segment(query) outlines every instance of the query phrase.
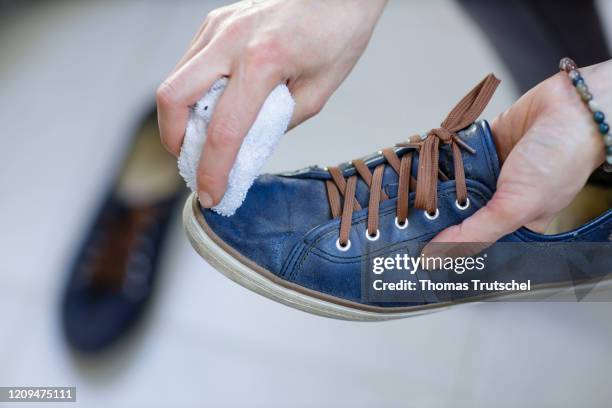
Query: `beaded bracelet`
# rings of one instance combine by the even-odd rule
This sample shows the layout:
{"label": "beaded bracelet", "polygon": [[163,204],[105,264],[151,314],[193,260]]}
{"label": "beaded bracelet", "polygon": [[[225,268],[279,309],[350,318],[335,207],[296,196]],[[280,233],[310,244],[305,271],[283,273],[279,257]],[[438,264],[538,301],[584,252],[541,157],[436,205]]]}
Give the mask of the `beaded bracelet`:
{"label": "beaded bracelet", "polygon": [[603,169],[608,172],[612,172],[612,134],[610,134],[610,128],[609,124],[605,122],[605,115],[600,109],[598,104],[591,93],[575,62],[571,59],[566,57],[560,60],[559,69],[567,73],[573,85],[583,101],[585,102],[592,113],[593,118],[603,139],[605,147],[606,159]]}

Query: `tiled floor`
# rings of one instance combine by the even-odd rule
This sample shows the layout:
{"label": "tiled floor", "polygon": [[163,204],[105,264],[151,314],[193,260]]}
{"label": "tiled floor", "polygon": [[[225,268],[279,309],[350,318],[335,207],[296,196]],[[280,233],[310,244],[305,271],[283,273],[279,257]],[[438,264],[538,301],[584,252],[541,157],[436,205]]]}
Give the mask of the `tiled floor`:
{"label": "tiled floor", "polygon": [[[158,1],[46,3],[19,13],[5,22],[0,35],[0,121],[4,130],[0,142],[0,257],[0,385],[77,385],[79,406],[120,406],[417,406],[422,407],[607,406],[612,399],[609,379],[612,374],[612,304],[478,304],[407,320],[377,324],[359,324],[323,319],[274,304],[226,280],[198,258],[187,243],[177,216],[163,263],[163,275],[156,300],[148,316],[130,340],[111,352],[92,360],[73,355],[64,345],[58,326],[57,307],[66,264],[90,214],[115,169],[131,126],[152,103],[155,86],[180,56],[200,21],[217,2],[162,2]],[[457,99],[490,70],[505,80],[484,117],[491,117],[509,105],[515,96],[509,75],[480,34],[452,1],[395,1],[391,2],[362,61],[319,116],[287,135],[268,169],[283,170],[314,163],[332,164],[368,153],[438,123]],[[612,2],[602,1],[605,14],[612,18]]]}

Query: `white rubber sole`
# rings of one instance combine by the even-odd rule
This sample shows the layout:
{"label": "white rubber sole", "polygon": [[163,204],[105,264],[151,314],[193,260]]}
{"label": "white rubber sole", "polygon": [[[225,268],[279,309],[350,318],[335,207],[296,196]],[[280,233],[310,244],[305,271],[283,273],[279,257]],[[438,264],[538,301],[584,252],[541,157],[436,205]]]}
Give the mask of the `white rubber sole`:
{"label": "white rubber sole", "polygon": [[[355,321],[382,321],[406,318],[430,313],[443,310],[451,306],[467,305],[474,302],[451,302],[421,306],[406,311],[382,312],[369,311],[343,305],[321,299],[284,286],[275,282],[251,268],[230,254],[210,237],[202,227],[195,211],[199,211],[197,205],[197,200],[193,193],[186,201],[183,211],[183,222],[188,237],[193,247],[211,266],[231,280],[248,289],[272,300],[303,311],[326,317]],[[530,292],[520,292],[498,295],[493,298],[497,301],[529,297],[535,293],[541,296],[550,296],[552,300],[567,300],[575,296],[575,290],[580,289],[582,285],[574,286],[534,289]],[[612,286],[612,279],[597,285],[597,290],[610,290]]]}

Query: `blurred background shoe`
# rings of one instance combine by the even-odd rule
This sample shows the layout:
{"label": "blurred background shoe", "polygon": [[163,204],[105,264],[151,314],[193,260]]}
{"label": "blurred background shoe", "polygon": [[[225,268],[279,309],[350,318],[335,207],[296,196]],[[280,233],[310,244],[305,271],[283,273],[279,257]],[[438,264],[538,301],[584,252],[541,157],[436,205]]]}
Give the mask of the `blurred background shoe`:
{"label": "blurred background shoe", "polygon": [[142,316],[152,296],[157,276],[158,265],[168,226],[184,190],[183,184],[177,174],[175,160],[161,145],[157,126],[156,113],[152,112],[145,118],[137,132],[119,175],[103,202],[85,236],[71,269],[62,305],[63,326],[66,338],[72,347],[82,352],[96,352],[107,348],[126,335]]}

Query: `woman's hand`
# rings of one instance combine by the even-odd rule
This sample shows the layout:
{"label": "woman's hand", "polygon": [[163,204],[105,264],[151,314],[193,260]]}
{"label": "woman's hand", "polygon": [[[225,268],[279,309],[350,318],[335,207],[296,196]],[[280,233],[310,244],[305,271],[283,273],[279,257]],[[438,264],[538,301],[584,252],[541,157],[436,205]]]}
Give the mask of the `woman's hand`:
{"label": "woman's hand", "polygon": [[[565,73],[559,73],[532,89],[492,123],[492,129],[499,157],[503,163],[497,185],[497,190],[487,205],[458,225],[450,227],[438,234],[432,242],[444,242],[453,243],[468,242],[491,243],[523,226],[542,234],[558,213],[567,206],[584,186],[589,176],[604,160],[604,144],[592,118],[592,114],[582,101]],[[582,69],[583,76],[601,106],[602,112],[612,112],[612,60],[598,65]]]}
{"label": "woman's hand", "polygon": [[244,1],[215,10],[208,15],[185,55],[168,78],[162,83],[157,92],[158,116],[162,142],[175,155],[179,154],[188,117],[188,109],[208,90],[215,80],[223,76],[231,77],[229,83],[217,105],[210,124],[198,171],[199,200],[205,208],[218,204],[226,189],[227,178],[243,140],[269,93],[281,82],[286,82],[296,102],[291,128],[319,112],[330,96],[349,73],[364,50],[387,0],[333,0],[323,1],[301,0],[269,0],[265,1]]}

